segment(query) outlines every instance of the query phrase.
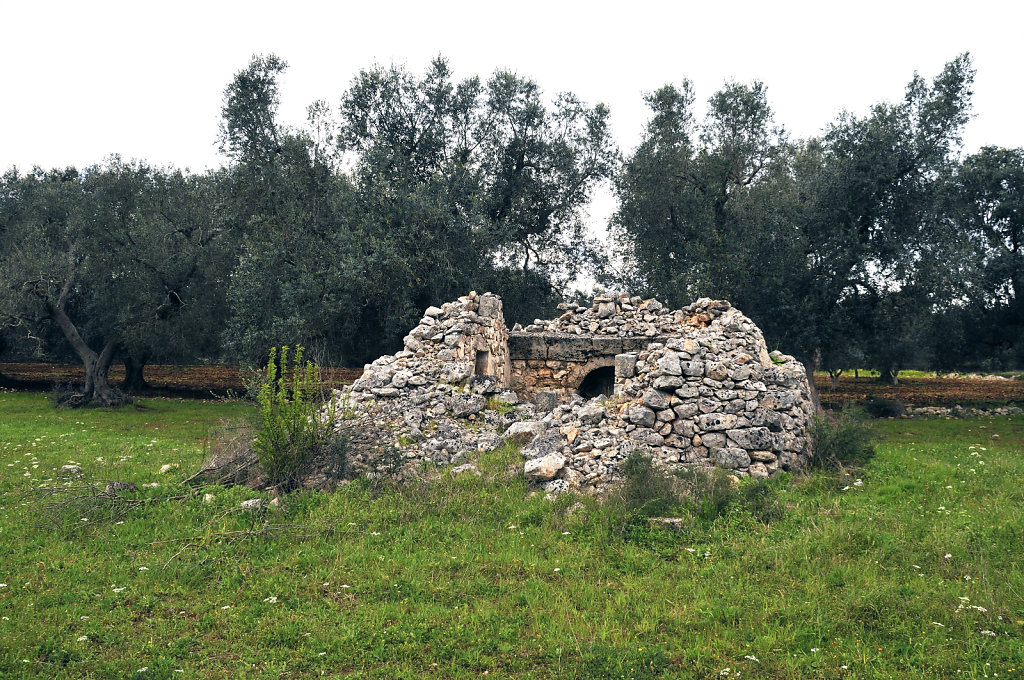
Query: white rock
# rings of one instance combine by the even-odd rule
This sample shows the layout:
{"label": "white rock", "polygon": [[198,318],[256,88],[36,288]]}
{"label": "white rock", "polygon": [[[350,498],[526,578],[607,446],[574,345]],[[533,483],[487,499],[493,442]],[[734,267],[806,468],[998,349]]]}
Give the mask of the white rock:
{"label": "white rock", "polygon": [[562,455],[552,453],[545,456],[527,461],[524,465],[524,471],[527,477],[532,481],[547,481],[552,479],[557,475],[558,471],[565,466],[566,460]]}

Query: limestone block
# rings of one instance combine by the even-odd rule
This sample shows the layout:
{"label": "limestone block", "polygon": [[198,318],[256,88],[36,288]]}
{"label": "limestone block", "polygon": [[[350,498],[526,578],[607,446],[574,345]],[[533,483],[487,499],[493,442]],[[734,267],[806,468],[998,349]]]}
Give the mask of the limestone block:
{"label": "limestone block", "polygon": [[654,411],[644,406],[637,405],[630,408],[628,412],[628,421],[639,426],[648,428],[653,426],[656,421],[656,416]]}
{"label": "limestone block", "polygon": [[483,296],[480,300],[477,313],[482,317],[491,318],[495,318],[500,317],[502,307],[500,298],[493,296]]}
{"label": "limestone block", "polygon": [[466,418],[482,411],[486,403],[485,397],[479,394],[465,393],[457,393],[451,397],[451,411],[453,415],[458,418]]}
{"label": "limestone block", "polygon": [[627,353],[623,354],[619,354],[615,356],[615,374],[616,378],[625,379],[631,378],[635,376],[638,356],[634,353]]}
{"label": "limestone block", "polygon": [[697,386],[689,384],[687,384],[675,390],[675,394],[682,399],[696,399],[699,395]]}
{"label": "limestone block", "polygon": [[605,416],[605,409],[594,404],[587,404],[579,410],[577,415],[584,424],[597,425]]}
{"label": "limestone block", "polygon": [[749,475],[754,478],[767,478],[769,475],[769,471],[765,464],[760,462],[754,462],[749,465],[748,471]]}
{"label": "limestone block", "polygon": [[542,390],[537,392],[534,398],[534,404],[539,412],[548,412],[554,409],[558,404],[558,392],[547,390]]}
{"label": "limestone block", "polygon": [[749,454],[752,460],[764,463],[775,463],[777,460],[777,456],[773,453],[769,451],[749,451]]}
{"label": "limestone block", "polygon": [[770,431],[765,427],[753,427],[755,428],[737,429],[730,429],[725,432],[734,445],[747,450],[765,450],[771,448],[774,440]]}
{"label": "limestone block", "polygon": [[547,481],[555,478],[559,471],[565,466],[566,460],[562,455],[553,453],[548,455],[526,461],[524,465],[524,471],[527,477],[532,481]]}
{"label": "limestone block", "polygon": [[547,349],[547,358],[568,361],[585,361],[594,354],[594,350],[592,338],[585,336],[553,335],[547,337],[548,344]]}
{"label": "limestone block", "polygon": [[649,408],[657,410],[667,409],[670,405],[669,401],[663,392],[655,389],[647,389],[642,396],[642,403]]}
{"label": "limestone block", "polygon": [[697,423],[701,430],[706,432],[727,430],[734,427],[737,420],[737,416],[733,414],[717,413],[703,414],[697,417]]}
{"label": "limestone block", "polygon": [[722,448],[713,449],[713,456],[716,464],[721,467],[732,469],[747,468],[751,462],[748,453],[743,449],[732,447],[724,447]]}
{"label": "limestone block", "polygon": [[728,376],[728,367],[724,364],[717,361],[709,362],[705,365],[705,375],[706,377],[716,381],[720,381],[725,380]]}
{"label": "limestone block", "polygon": [[701,437],[702,442],[698,442],[710,448],[724,448],[726,445],[726,438],[724,434],[720,432],[705,432]]}
{"label": "limestone block", "polygon": [[680,364],[681,370],[683,375],[696,377],[699,376],[703,376],[705,369],[704,362],[700,361],[681,361]]}
{"label": "limestone block", "polygon": [[505,436],[511,441],[521,446],[525,446],[529,444],[546,430],[546,425],[540,421],[523,421],[513,423],[505,432]]}
{"label": "limestone block", "polygon": [[664,374],[672,376],[681,376],[682,374],[681,362],[678,354],[672,353],[667,354],[657,361],[657,366]]}
{"label": "limestone block", "polygon": [[678,388],[682,387],[683,383],[683,379],[679,376],[673,375],[664,375],[655,379],[654,383],[654,387],[660,390],[671,392]]}
{"label": "limestone block", "polygon": [[617,337],[595,337],[592,342],[594,353],[603,356],[612,356],[620,354],[623,350],[622,345],[622,340]]}

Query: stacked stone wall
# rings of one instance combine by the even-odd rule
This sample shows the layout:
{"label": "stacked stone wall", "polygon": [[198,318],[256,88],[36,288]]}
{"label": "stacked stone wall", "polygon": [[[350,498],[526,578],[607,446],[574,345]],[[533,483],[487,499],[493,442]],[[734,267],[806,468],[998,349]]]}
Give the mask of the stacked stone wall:
{"label": "stacked stone wall", "polygon": [[[659,302],[621,295],[598,297],[591,307],[562,306],[560,318],[506,331],[498,296],[472,294],[428,311],[406,338],[404,351],[374,361],[343,395],[356,412],[356,429],[364,432],[358,454],[363,462],[385,446],[397,446],[407,458],[454,464],[507,438],[521,445],[526,475],[552,493],[574,488],[597,489],[616,479],[619,465],[636,449],[648,454],[665,466],[720,466],[740,475],[767,476],[780,469],[800,469],[811,454],[806,430],[813,410],[803,364],[778,352],[769,354],[760,329],[727,302],[703,299],[681,310],[666,310]],[[587,373],[597,366],[614,366],[614,395],[587,400],[572,392]],[[521,397],[532,397],[536,403],[522,403]]]}

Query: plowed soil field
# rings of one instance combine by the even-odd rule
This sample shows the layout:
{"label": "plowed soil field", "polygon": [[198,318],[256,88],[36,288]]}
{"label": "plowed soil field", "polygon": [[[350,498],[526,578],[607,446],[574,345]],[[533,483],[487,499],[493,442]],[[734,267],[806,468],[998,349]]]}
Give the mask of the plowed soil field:
{"label": "plowed soil field", "polygon": [[[142,394],[170,394],[193,397],[223,396],[231,392],[241,394],[245,389],[242,369],[237,366],[207,365],[187,366],[159,365],[147,365],[144,370],[145,379],[150,387]],[[80,365],[63,365],[40,363],[0,363],[0,375],[14,382],[12,387],[33,390],[49,390],[54,383],[63,382],[82,383],[84,379],[84,368]],[[353,381],[362,373],[362,369],[322,369],[322,374],[329,383],[336,386]],[[124,378],[124,366],[113,366],[109,375],[111,384],[118,385]]]}
{"label": "plowed soil field", "polygon": [[848,402],[861,402],[870,395],[902,401],[905,405],[922,406],[982,405],[987,404],[1024,403],[1024,381],[987,378],[979,379],[957,378],[900,378],[899,385],[893,386],[880,383],[876,378],[844,376],[839,379],[836,389],[832,391],[828,377],[818,378],[817,383],[821,400],[826,407],[832,408],[839,407]]}
{"label": "plowed soil field", "polygon": [[[831,390],[829,378],[819,376],[817,382],[823,404],[830,408],[840,407],[847,402],[861,402],[870,395],[899,400],[907,405],[922,406],[980,405],[1013,403],[1024,404],[1024,381],[1016,380],[953,378],[901,378],[898,386],[885,385],[875,378],[844,376],[839,379],[836,389]],[[145,377],[149,387],[143,394],[167,394],[192,397],[224,396],[230,392],[241,393],[245,390],[242,369],[236,366],[208,365],[190,366],[146,365]],[[0,363],[0,376],[14,381],[13,386],[20,389],[48,391],[55,382],[81,383],[85,377],[82,366],[39,363]],[[361,369],[336,368],[322,370],[330,385],[338,386],[353,381],[361,375]],[[123,366],[114,366],[110,373],[111,384],[118,384],[124,377]]]}

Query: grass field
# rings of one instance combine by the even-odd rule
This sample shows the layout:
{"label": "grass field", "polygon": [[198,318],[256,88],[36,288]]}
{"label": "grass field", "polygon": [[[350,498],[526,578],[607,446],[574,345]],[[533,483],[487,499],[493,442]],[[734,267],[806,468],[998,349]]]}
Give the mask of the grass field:
{"label": "grass field", "polygon": [[[164,500],[185,493],[178,482],[201,463],[204,440],[217,422],[243,417],[249,408],[242,403],[146,400],[120,411],[55,411],[40,394],[0,394],[0,678],[464,677],[581,678],[1018,678],[1024,667],[1024,419],[878,421],[879,454],[866,468],[843,480],[819,473],[775,485],[786,515],[767,526],[741,510],[707,522],[694,517],[682,535],[656,530],[618,532],[613,512],[590,498],[571,513],[572,497],[553,503],[528,493],[516,451],[505,449],[480,456],[481,478],[440,475],[432,484],[375,487],[359,480],[331,494],[300,493],[286,498],[284,511],[260,516],[237,508],[255,493],[239,488],[204,489],[215,497]],[[97,477],[161,485],[128,495],[150,501],[110,522],[66,512],[64,527],[47,526],[31,491],[61,483],[58,468],[73,461]]]}

